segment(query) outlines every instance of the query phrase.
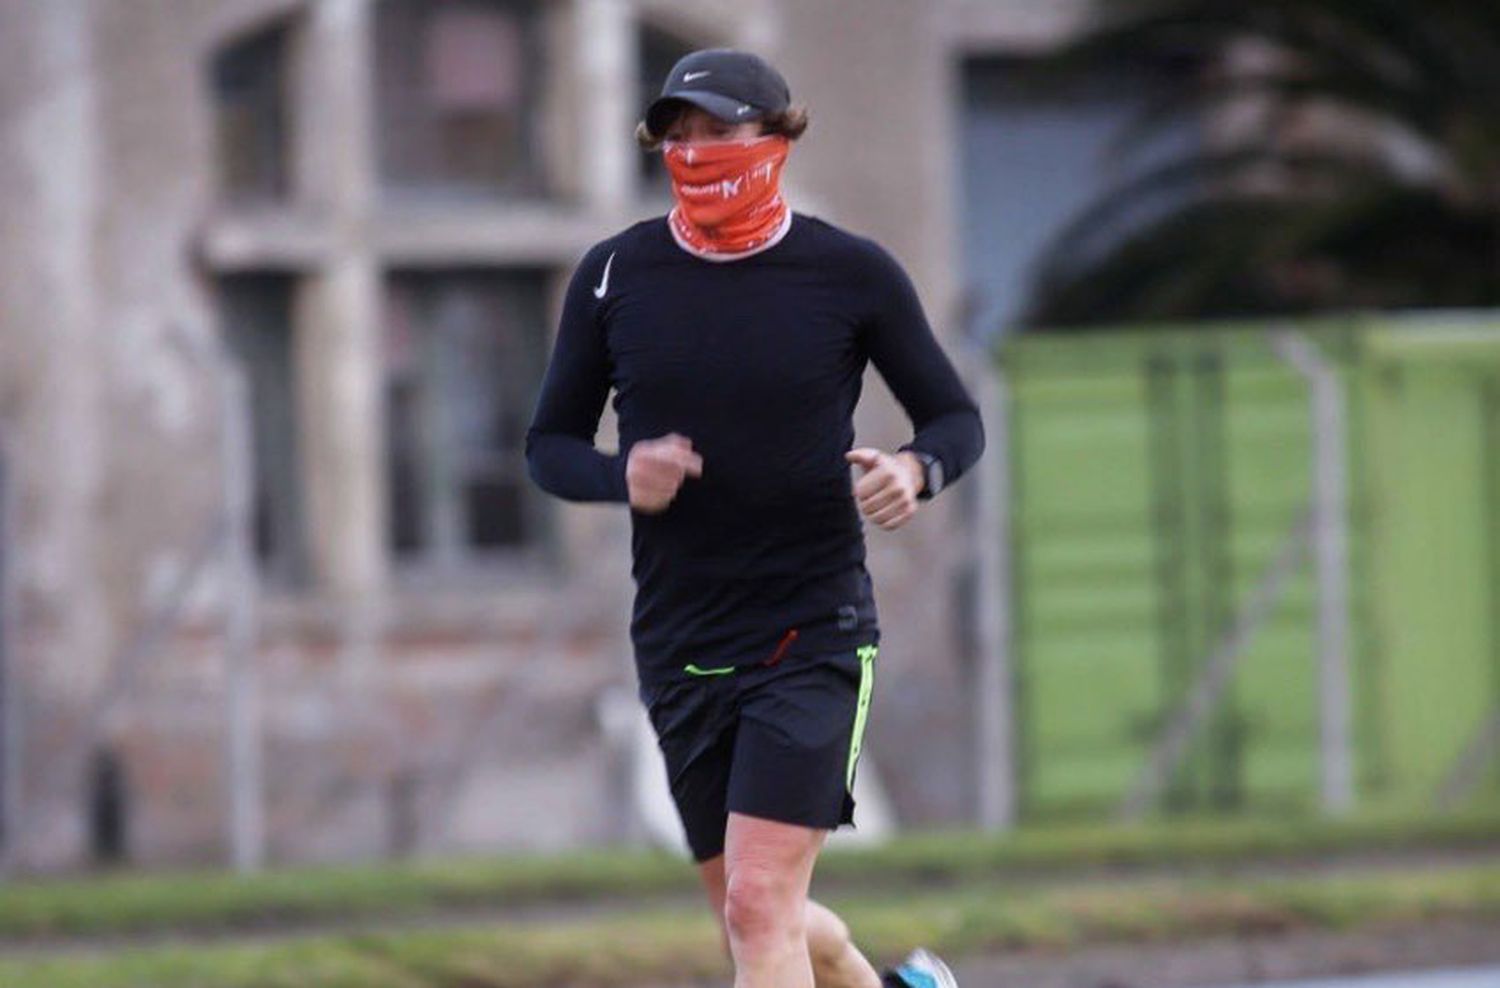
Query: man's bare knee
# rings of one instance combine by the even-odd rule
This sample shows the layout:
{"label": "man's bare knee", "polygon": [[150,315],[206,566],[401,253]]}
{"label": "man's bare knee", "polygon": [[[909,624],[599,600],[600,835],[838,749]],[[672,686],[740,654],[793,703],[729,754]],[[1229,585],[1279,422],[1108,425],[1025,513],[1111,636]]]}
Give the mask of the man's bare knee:
{"label": "man's bare knee", "polygon": [[834,969],[843,962],[851,941],[851,933],[846,923],[835,913],[813,900],[807,900],[806,928],[810,955],[816,969]]}
{"label": "man's bare knee", "polygon": [[786,881],[764,868],[752,866],[739,868],[727,876],[725,891],[725,920],[730,936],[739,943],[752,947],[773,944],[782,939],[800,938],[805,935],[805,917],[790,907],[793,903]]}
{"label": "man's bare knee", "polygon": [[836,913],[813,900],[808,900],[806,923],[809,952],[818,988],[877,988],[881,983],[879,974],[854,943],[849,927]]}
{"label": "man's bare knee", "polygon": [[721,943],[726,956],[733,957],[725,915],[725,884],[724,855],[720,855],[699,864],[699,872],[709,901],[710,909],[713,914],[721,936]]}
{"label": "man's bare knee", "polygon": [[713,910],[721,918],[724,910],[725,890],[726,879],[725,874],[725,858],[722,853],[715,857],[699,863],[699,874]]}

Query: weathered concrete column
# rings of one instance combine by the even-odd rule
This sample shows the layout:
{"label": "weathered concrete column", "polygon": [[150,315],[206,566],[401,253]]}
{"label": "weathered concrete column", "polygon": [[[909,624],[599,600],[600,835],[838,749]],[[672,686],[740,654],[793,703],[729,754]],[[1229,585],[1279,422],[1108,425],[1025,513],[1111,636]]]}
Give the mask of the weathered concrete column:
{"label": "weathered concrete column", "polygon": [[298,399],[305,414],[301,466],[307,510],[309,551],[317,584],[342,599],[359,599],[381,590],[388,576],[381,403],[381,282],[369,232],[378,183],[373,152],[372,6],[367,0],[322,0],[310,9],[302,90],[296,98],[306,117],[294,181],[300,201],[331,224],[330,254],[324,265],[300,285],[296,302]]}
{"label": "weathered concrete column", "polygon": [[575,42],[579,53],[577,91],[583,96],[578,102],[577,125],[581,132],[576,144],[588,151],[579,157],[585,172],[578,177],[586,207],[608,215],[622,215],[628,207],[634,190],[635,150],[630,138],[635,112],[636,49],[631,5],[625,0],[576,0]]}
{"label": "weathered concrete column", "polygon": [[0,186],[9,194],[0,215],[0,260],[6,280],[0,303],[0,408],[17,411],[7,426],[13,550],[10,556],[15,596],[6,707],[8,760],[6,862],[29,871],[71,866],[87,856],[85,802],[88,753],[77,745],[109,661],[108,609],[100,581],[101,534],[98,523],[102,459],[102,383],[96,339],[95,234],[99,196],[96,95],[89,4],[80,0],[0,4]]}

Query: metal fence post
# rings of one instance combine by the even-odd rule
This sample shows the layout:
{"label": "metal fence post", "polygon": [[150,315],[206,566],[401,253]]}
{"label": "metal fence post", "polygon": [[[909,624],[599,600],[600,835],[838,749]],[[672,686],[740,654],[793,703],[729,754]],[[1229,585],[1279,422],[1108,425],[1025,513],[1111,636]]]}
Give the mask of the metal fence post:
{"label": "metal fence post", "polygon": [[977,463],[977,589],[980,605],[977,609],[976,760],[979,827],[989,832],[1014,827],[1018,813],[1015,764],[1015,709],[1012,643],[1013,639],[1010,539],[1011,500],[1009,391],[1001,369],[983,349],[979,352],[975,386],[986,438],[987,452]]}
{"label": "metal fence post", "polygon": [[242,873],[258,870],[264,862],[264,837],[259,686],[255,668],[256,632],[255,602],[257,579],[253,549],[253,456],[247,383],[239,369],[221,354],[220,363],[224,499],[227,524],[225,564],[226,622],[226,771],[231,855],[234,868]]}
{"label": "metal fence post", "polygon": [[1321,777],[1322,804],[1326,812],[1334,813],[1349,810],[1354,802],[1352,759],[1350,688],[1348,666],[1349,621],[1348,602],[1347,473],[1345,459],[1344,390],[1336,372],[1304,335],[1283,331],[1273,337],[1273,350],[1307,380],[1311,392],[1313,501],[1312,532],[1318,599],[1318,627]]}

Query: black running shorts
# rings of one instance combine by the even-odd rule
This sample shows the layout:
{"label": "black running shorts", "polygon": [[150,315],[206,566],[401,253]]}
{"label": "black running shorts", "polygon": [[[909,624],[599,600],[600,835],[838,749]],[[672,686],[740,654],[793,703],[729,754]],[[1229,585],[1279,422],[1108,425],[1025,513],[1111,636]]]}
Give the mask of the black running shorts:
{"label": "black running shorts", "polygon": [[704,862],[723,852],[728,815],[731,811],[782,822],[832,830],[843,824],[853,824],[853,783],[873,689],[877,645],[872,643],[853,648],[793,655],[776,664],[700,669],[689,679],[641,688],[640,693],[663,752],[671,791],[695,861]]}

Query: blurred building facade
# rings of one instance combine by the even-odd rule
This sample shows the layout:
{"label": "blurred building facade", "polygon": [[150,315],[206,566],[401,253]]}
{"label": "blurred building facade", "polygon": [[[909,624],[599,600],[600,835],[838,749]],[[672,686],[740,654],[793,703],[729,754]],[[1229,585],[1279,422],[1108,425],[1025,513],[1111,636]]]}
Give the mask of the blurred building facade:
{"label": "blurred building facade", "polygon": [[[600,715],[601,695],[632,691],[628,518],[624,510],[559,504],[526,479],[522,440],[567,276],[588,245],[671,204],[662,170],[629,136],[641,109],[679,55],[712,44],[751,47],[778,63],[813,118],[784,178],[791,204],[884,242],[912,273],[938,335],[963,367],[967,245],[960,160],[965,59],[1041,50],[1076,28],[1082,3],[864,1],[859,4],[732,0],[10,0],[0,5],[0,496],[4,525],[0,546],[0,858],[16,870],[58,870],[113,856],[140,863],[222,861],[228,833],[229,725],[245,715],[259,724],[266,850],[273,862],[504,848],[565,848],[632,838],[621,804],[624,760]],[[885,639],[868,748],[904,825],[959,824],[973,819],[966,485],[959,485],[899,533],[867,532]],[[252,481],[253,588],[224,563],[233,538],[234,428],[222,396],[233,379],[244,382]],[[861,441],[891,449],[910,435],[906,419],[874,373],[857,421]],[[255,695],[227,698],[233,618],[253,590]],[[608,409],[599,442],[614,442]]]}

